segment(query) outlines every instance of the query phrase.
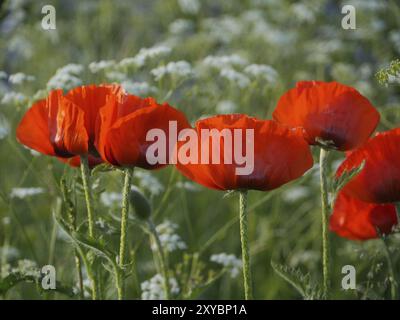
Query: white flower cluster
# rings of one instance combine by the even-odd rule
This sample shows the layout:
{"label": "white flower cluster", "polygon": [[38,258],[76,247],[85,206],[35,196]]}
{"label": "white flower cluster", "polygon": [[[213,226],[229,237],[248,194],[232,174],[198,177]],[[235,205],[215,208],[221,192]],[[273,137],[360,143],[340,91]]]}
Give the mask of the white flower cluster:
{"label": "white flower cluster", "polygon": [[17,273],[21,274],[25,276],[28,276],[36,278],[40,278],[41,274],[36,262],[27,259],[17,260],[17,266],[13,268],[12,268],[10,264],[3,264],[1,270],[1,278],[6,278],[9,274],[13,273]]}
{"label": "white flower cluster", "polygon": [[2,104],[12,104],[16,105],[21,103],[25,101],[26,100],[26,96],[23,94],[18,92],[12,91],[8,91],[10,92],[5,93],[1,101]]}
{"label": "white flower cluster", "polygon": [[301,199],[305,198],[310,195],[311,192],[310,189],[304,186],[295,186],[297,187],[292,187],[292,188],[286,191],[282,194],[282,198],[287,202],[295,202]]}
{"label": "white flower cluster", "polygon": [[122,87],[129,93],[135,95],[143,97],[147,96],[156,92],[157,88],[148,84],[147,82],[135,82],[128,80],[126,80],[121,82]]}
{"label": "white flower cluster", "polygon": [[312,9],[312,8],[302,3],[296,3],[291,6],[291,10],[294,14],[295,18],[301,22],[313,23],[316,19],[315,14]]}
{"label": "white flower cluster", "polygon": [[1,140],[8,136],[10,132],[10,125],[8,121],[4,116],[0,114],[0,140]]}
{"label": "white flower cluster", "polygon": [[164,66],[160,66],[151,70],[150,72],[154,77],[156,81],[157,81],[161,80],[164,76],[169,75],[173,77],[184,78],[191,76],[193,73],[193,71],[190,63],[186,61],[180,60],[182,61],[173,61]]}
{"label": "white flower cluster", "polygon": [[192,30],[193,28],[193,22],[187,19],[178,19],[174,21],[169,25],[169,32],[173,34],[178,35],[183,34]]}
{"label": "white flower cluster", "polygon": [[[162,223],[156,226],[156,229],[161,243],[164,250],[168,252],[172,252],[176,250],[183,250],[187,248],[186,244],[176,232],[178,225],[167,220]],[[154,243],[152,245],[152,249],[155,250],[157,249]]]}
{"label": "white flower cluster", "polygon": [[82,85],[82,80],[78,77],[84,69],[83,65],[77,64],[68,64],[63,67],[58,69],[52,78],[50,78],[47,84],[47,89],[55,89],[60,88],[64,90],[69,90],[75,87]]}
{"label": "white flower cluster", "polygon": [[10,197],[13,198],[18,198],[22,199],[26,197],[27,197],[44,193],[44,189],[39,187],[32,187],[28,188],[14,188],[11,190]]}
{"label": "white flower cluster", "polygon": [[199,12],[200,8],[200,4],[199,0],[178,0],[178,3],[183,13],[192,14],[196,14]]}
{"label": "white flower cluster", "polygon": [[164,191],[164,187],[159,180],[155,177],[149,172],[144,170],[135,170],[134,177],[138,179],[138,183],[140,188],[148,191],[152,194],[150,195],[156,196],[160,194],[160,193]]}
{"label": "white flower cluster", "polygon": [[31,75],[27,75],[21,72],[17,72],[19,73],[12,74],[9,76],[8,81],[12,84],[17,85],[22,84],[25,82],[30,82],[35,80],[35,77]]}
{"label": "white flower cluster", "polygon": [[250,80],[246,75],[231,68],[226,68],[221,70],[220,75],[221,77],[226,79],[238,86],[238,87],[242,89],[246,87],[250,84]]}
{"label": "white flower cluster", "polygon": [[236,255],[224,253],[219,253],[221,254],[214,254],[210,257],[210,261],[214,262],[221,265],[228,270],[229,273],[232,279],[238,276],[241,268],[242,268],[242,261],[235,256]]}
{"label": "white flower cluster", "polygon": [[276,70],[272,67],[268,65],[256,64],[251,64],[244,69],[244,72],[251,76],[255,78],[260,78],[265,80],[269,83],[275,83],[278,77],[278,74]]}
{"label": "white flower cluster", "polygon": [[247,60],[236,54],[231,54],[233,55],[226,55],[218,56],[210,55],[205,58],[201,63],[205,66],[214,68],[219,69],[236,66],[243,66],[247,64]]}
{"label": "white flower cluster", "polygon": [[176,183],[176,187],[179,189],[183,189],[188,191],[195,192],[199,191],[200,189],[198,185],[188,181],[179,181]]}
{"label": "white flower cluster", "polygon": [[111,207],[120,205],[122,200],[122,195],[121,193],[113,192],[102,192],[100,196],[100,201],[107,207]]}
{"label": "white flower cluster", "polygon": [[137,67],[141,67],[145,65],[148,61],[158,58],[160,58],[167,55],[172,51],[170,47],[165,46],[161,45],[156,45],[156,46],[148,48],[144,48],[140,49],[140,50],[136,56],[132,57],[125,58],[119,62],[119,66],[124,67],[128,67],[132,66]]}
{"label": "white flower cluster", "polygon": [[98,73],[102,71],[104,71],[111,68],[115,65],[115,61],[113,60],[100,60],[102,61],[95,62],[91,62],[88,67],[89,67],[89,70],[93,73]]}
{"label": "white flower cluster", "polygon": [[[142,292],[141,296],[142,300],[161,300],[165,299],[165,295],[163,287],[163,283],[164,279],[159,273],[152,277],[152,278],[141,283],[141,288]],[[179,294],[180,290],[176,278],[169,278],[170,290],[171,294],[175,296]]]}
{"label": "white flower cluster", "polygon": [[5,262],[6,261],[14,260],[18,258],[20,254],[19,250],[17,248],[8,246],[3,246],[5,247],[0,247],[0,256],[4,258]]}
{"label": "white flower cluster", "polygon": [[237,106],[236,103],[230,100],[222,100],[217,104],[216,109],[217,113],[222,114],[228,114],[233,113],[237,110]]}

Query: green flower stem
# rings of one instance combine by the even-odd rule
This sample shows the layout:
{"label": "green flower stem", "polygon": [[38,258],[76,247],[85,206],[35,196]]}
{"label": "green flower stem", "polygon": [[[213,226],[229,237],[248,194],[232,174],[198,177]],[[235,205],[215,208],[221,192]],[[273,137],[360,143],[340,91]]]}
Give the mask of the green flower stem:
{"label": "green flower stem", "polygon": [[329,213],[330,209],[328,195],[327,175],[328,161],[328,157],[329,151],[323,148],[320,148],[320,175],[321,197],[322,226],[322,253],[323,275],[323,294],[326,300],[329,298],[330,284],[330,253],[329,230]]}
{"label": "green flower stem", "polygon": [[244,281],[245,299],[249,300],[253,299],[252,277],[251,273],[250,260],[250,253],[248,239],[248,223],[247,200],[248,196],[247,191],[247,190],[240,191],[240,217],[239,215],[240,223],[240,229],[241,245],[242,253],[243,275]]}
{"label": "green flower stem", "polygon": [[120,237],[119,260],[119,265],[122,274],[118,278],[118,299],[122,301],[124,294],[124,286],[123,282],[124,274],[123,270],[124,270],[126,262],[126,250],[127,246],[126,242],[127,234],[128,223],[129,207],[129,194],[131,187],[134,169],[132,168],[126,168],[125,170],[124,183],[122,195],[122,207],[121,216]]}
{"label": "green flower stem", "polygon": [[[85,154],[84,156],[80,156],[81,168],[81,172],[83,185],[86,204],[87,211],[88,225],[88,234],[90,238],[94,238],[94,222],[92,204],[92,200],[90,180],[90,172],[88,158]],[[96,275],[92,271],[90,266],[89,268],[89,262],[82,255],[82,259],[84,259],[84,263],[87,267],[88,276],[91,281],[92,289],[92,299],[97,301],[97,284]]]}
{"label": "green flower stem", "polygon": [[383,235],[382,240],[385,254],[388,266],[389,278],[390,283],[391,287],[391,299],[394,300],[398,300],[398,283],[396,279],[394,270],[391,256],[388,247],[387,238]]}
{"label": "green flower stem", "polygon": [[160,266],[160,267],[164,281],[163,282],[164,291],[166,300],[170,300],[170,288],[168,270],[168,265],[167,260],[165,256],[159,236],[155,226],[152,220],[148,218],[148,223],[151,234],[153,236],[156,246],[159,258]]}
{"label": "green flower stem", "polygon": [[89,172],[90,172],[89,168],[88,159],[86,155],[80,157],[81,165],[81,172],[83,185],[87,210],[88,226],[88,233],[90,238],[94,238],[94,222],[93,217],[92,202],[91,190]]}

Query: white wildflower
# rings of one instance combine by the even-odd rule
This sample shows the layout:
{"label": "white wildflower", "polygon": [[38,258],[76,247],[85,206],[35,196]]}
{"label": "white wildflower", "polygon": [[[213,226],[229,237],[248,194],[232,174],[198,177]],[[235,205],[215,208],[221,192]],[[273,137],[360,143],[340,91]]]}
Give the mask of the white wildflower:
{"label": "white wildflower", "polygon": [[198,185],[188,181],[179,181],[176,183],[176,187],[179,189],[183,189],[188,191],[195,192],[199,191],[200,189]]}
{"label": "white wildflower", "polygon": [[265,80],[270,83],[275,83],[278,77],[278,74],[276,70],[272,67],[268,65],[252,64],[244,68],[244,72],[251,76],[255,78],[261,78]]}
{"label": "white wildflower", "polygon": [[18,258],[20,254],[19,250],[17,248],[8,246],[3,246],[5,247],[0,247],[0,257],[4,257],[6,261],[9,261],[14,260]]}
{"label": "white wildflower", "polygon": [[14,273],[20,273],[26,276],[31,276],[36,278],[40,278],[41,274],[36,262],[33,261],[28,259],[21,259],[23,260],[18,260],[17,265],[17,267],[12,269],[13,274]]}
{"label": "white wildflower", "polygon": [[232,254],[221,253],[219,254],[214,254],[210,257],[210,261],[214,262],[221,265],[225,268],[227,269],[230,274],[231,278],[234,278],[238,276],[241,268],[242,266],[242,261],[234,255]]}
{"label": "white wildflower", "polygon": [[200,8],[200,4],[199,0],[178,0],[178,3],[182,11],[183,12],[189,14],[196,14],[199,12]]}
{"label": "white wildflower", "polygon": [[29,188],[13,188],[11,191],[10,197],[13,198],[18,198],[22,199],[26,197],[32,196],[44,193],[44,189],[39,187],[33,187]]}
{"label": "white wildflower", "polygon": [[149,191],[152,195],[156,196],[160,194],[160,193],[164,191],[164,187],[158,179],[148,171],[142,170],[135,170],[134,176],[138,179],[138,183],[140,188]]}
{"label": "white wildflower", "polygon": [[221,77],[225,78],[231,82],[236,84],[238,87],[242,89],[246,87],[250,84],[250,81],[248,77],[241,73],[231,68],[225,68],[221,70],[220,75]]}
{"label": "white wildflower", "polygon": [[25,82],[30,82],[35,80],[35,77],[30,75],[27,75],[21,72],[17,72],[19,73],[12,74],[9,76],[8,81],[12,84],[17,85],[21,84]]}
{"label": "white wildflower", "polygon": [[6,72],[1,70],[0,71],[0,80],[8,79],[6,78],[8,77]]}
{"label": "white wildflower", "polygon": [[[178,225],[167,220],[162,223],[156,226],[156,230],[160,239],[163,249],[168,252],[172,252],[178,250],[183,250],[187,248],[186,244],[176,232]],[[154,243],[152,245],[152,249],[155,250],[157,249]]]}
{"label": "white wildflower", "polygon": [[83,72],[84,68],[84,66],[80,64],[72,63],[70,63],[58,69],[57,72],[62,73],[72,74],[75,75],[79,75]]}
{"label": "white wildflower", "polygon": [[113,60],[103,60],[96,62],[92,62],[89,64],[89,68],[92,73],[97,73],[111,68],[115,65],[115,61]]}
{"label": "white wildflower", "polygon": [[174,62],[169,62],[167,65],[158,67],[150,71],[151,73],[154,77],[156,81],[157,81],[161,80],[164,76],[169,75],[173,77],[185,78],[190,76],[193,72],[191,65],[186,61],[178,61]]}
{"label": "white wildflower", "polygon": [[235,54],[230,55],[216,56],[211,55],[206,57],[202,62],[204,66],[215,68],[220,70],[220,69],[237,66],[243,66],[247,64],[247,60],[236,54]]}
{"label": "white wildflower", "polygon": [[10,132],[10,125],[8,121],[4,116],[0,114],[0,140],[1,140],[8,136]]}
{"label": "white wildflower", "polygon": [[75,87],[82,85],[82,80],[77,76],[84,70],[83,66],[79,64],[75,64],[71,63],[64,66],[58,69],[54,75],[49,80],[47,84],[47,89],[55,89],[60,88],[65,90],[69,90]]}
{"label": "white wildflower", "polygon": [[216,109],[217,113],[222,114],[228,114],[233,113],[237,110],[237,106],[236,103],[230,100],[223,100],[217,103]]}
{"label": "white wildflower", "polygon": [[110,80],[113,81],[119,82],[126,81],[127,77],[125,73],[113,70],[106,72],[105,76]]}
{"label": "white wildflower", "polygon": [[[152,277],[152,278],[141,283],[141,290],[142,292],[141,296],[142,300],[161,300],[165,299],[164,286],[163,281],[164,283],[164,278],[159,273]],[[170,290],[171,294],[175,295],[175,296],[179,294],[180,290],[178,283],[176,279],[172,277],[169,278]]]}
{"label": "white wildflower", "polygon": [[127,80],[121,82],[121,86],[129,93],[134,95],[141,96],[143,97],[151,94],[156,92],[157,88],[148,84],[147,82],[133,82],[129,80]]}
{"label": "white wildflower", "polygon": [[302,186],[295,186],[297,187],[293,187],[290,189],[285,191],[282,195],[283,199],[287,202],[296,202],[296,201],[304,198],[310,195],[311,192],[310,192],[309,188]]}
{"label": "white wildflower", "polygon": [[1,101],[2,104],[19,104],[25,101],[26,100],[26,96],[24,94],[17,92],[12,91],[5,93]]}
{"label": "white wildflower", "polygon": [[113,192],[102,192],[100,196],[100,201],[107,207],[112,207],[120,204],[122,200],[122,195],[121,193]]}
{"label": "white wildflower", "polygon": [[192,30],[193,28],[193,22],[187,19],[178,19],[174,21],[169,25],[169,31],[170,33],[178,35],[179,34],[183,34]]}
{"label": "white wildflower", "polygon": [[302,3],[296,3],[291,6],[291,9],[295,17],[301,22],[313,23],[315,20],[315,15],[312,9],[304,4]]}
{"label": "white wildflower", "polygon": [[163,57],[167,55],[172,51],[170,47],[165,46],[161,45],[157,45],[150,48],[144,48],[140,49],[140,50],[136,56],[132,57],[125,58],[118,63],[122,67],[128,67],[132,66],[136,67],[140,67],[144,66],[147,62],[154,59]]}

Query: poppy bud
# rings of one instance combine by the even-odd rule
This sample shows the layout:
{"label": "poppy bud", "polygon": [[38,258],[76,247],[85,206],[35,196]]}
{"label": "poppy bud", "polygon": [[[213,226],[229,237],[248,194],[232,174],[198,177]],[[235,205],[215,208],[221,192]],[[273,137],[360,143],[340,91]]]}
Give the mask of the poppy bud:
{"label": "poppy bud", "polygon": [[129,194],[129,200],[134,212],[139,219],[145,220],[149,219],[152,211],[151,205],[147,199],[141,191],[135,187],[132,187],[132,188]]}

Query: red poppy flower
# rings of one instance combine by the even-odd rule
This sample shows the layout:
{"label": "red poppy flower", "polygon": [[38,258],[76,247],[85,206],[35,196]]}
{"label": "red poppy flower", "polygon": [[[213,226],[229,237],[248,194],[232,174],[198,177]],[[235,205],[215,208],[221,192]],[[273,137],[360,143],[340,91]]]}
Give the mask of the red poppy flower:
{"label": "red poppy flower", "polygon": [[353,88],[336,82],[306,81],[302,81],[297,83],[295,88],[289,90],[281,97],[273,114],[273,118],[280,123],[293,127],[303,127],[306,132],[306,138],[310,144],[318,144],[318,139],[322,140],[331,145],[331,147],[342,151],[353,149],[365,142],[375,129],[379,121],[380,117],[377,111],[366,98]]}
{"label": "red poppy flower", "polygon": [[70,91],[65,96],[60,89],[51,91],[46,99],[41,100],[33,104],[31,108],[26,112],[17,129],[17,140],[28,147],[44,154],[64,158],[70,158],[77,155],[83,155],[91,153],[94,156],[98,155],[94,147],[95,133],[95,125],[99,110],[106,102],[110,95],[122,96],[123,92],[121,86],[107,85],[102,86],[90,85],[76,88]]}
{"label": "red poppy flower", "polygon": [[[176,122],[176,126],[177,132],[190,126],[184,114],[166,103],[160,105],[152,98],[142,98],[132,95],[126,95],[122,100],[117,97],[111,98],[108,102],[105,107],[100,110],[100,116],[97,123],[98,136],[95,143],[98,151],[104,161],[116,166],[133,166],[148,169],[155,169],[167,165],[162,163],[150,164],[147,159],[146,153],[149,146],[155,142],[146,140],[146,136],[151,129],[158,129],[166,134],[166,145],[170,143],[174,145],[176,141],[169,141],[169,128],[170,122]],[[169,159],[168,147],[166,153],[166,159]]]}
{"label": "red poppy flower", "polygon": [[[290,129],[270,120],[265,121],[239,114],[221,115],[197,121],[194,131],[196,139],[179,143],[177,169],[188,178],[209,188],[221,190],[247,189],[266,190],[274,189],[303,175],[313,164],[312,156],[308,145],[299,130]],[[244,168],[244,162],[239,160],[234,156],[236,151],[240,156],[244,154],[250,140],[246,139],[246,133],[244,129],[252,129],[254,133],[254,148],[250,155],[253,159],[253,170],[248,174],[238,175],[237,168]],[[212,140],[202,138],[203,129],[216,130],[221,133],[220,141],[219,165],[217,159],[213,160],[216,150]],[[197,151],[197,161],[183,162],[179,155],[185,152],[190,147]],[[235,141],[235,132],[241,133],[239,140]],[[231,156],[231,161],[226,161],[225,154]],[[223,132],[231,134],[231,142],[228,134],[224,137]],[[204,160],[200,158],[204,155]]]}
{"label": "red poppy flower", "polygon": [[337,177],[341,176],[344,172],[360,166],[365,159],[365,165],[361,172],[347,183],[342,191],[351,196],[356,197],[366,202],[379,203],[392,203],[400,201],[400,128],[383,132],[378,134],[361,147],[348,154],[345,160],[339,167],[336,174]]}
{"label": "red poppy flower", "polygon": [[341,236],[353,240],[365,240],[379,238],[378,229],[380,234],[388,235],[396,224],[398,223],[396,209],[394,205],[390,204],[377,204],[364,202],[340,192],[335,203],[332,216],[330,218],[330,230]]}

